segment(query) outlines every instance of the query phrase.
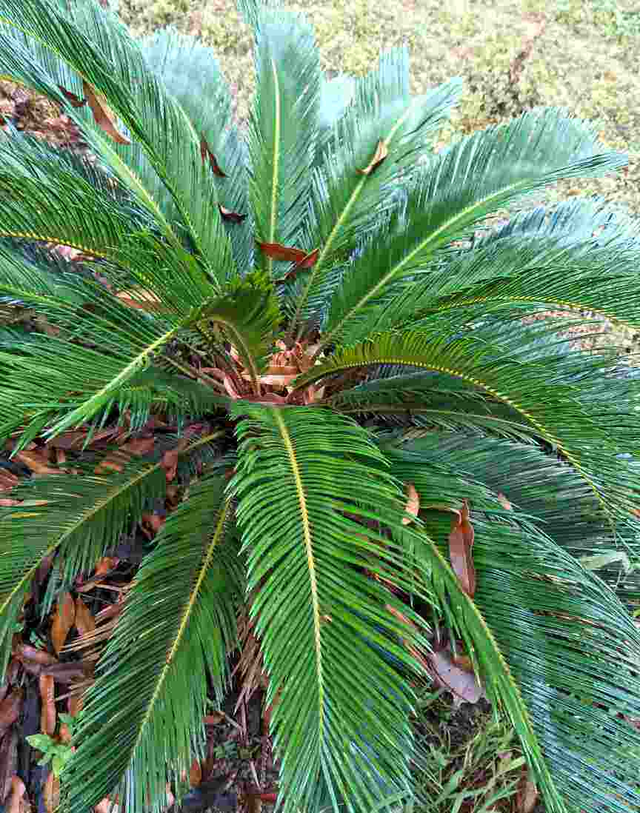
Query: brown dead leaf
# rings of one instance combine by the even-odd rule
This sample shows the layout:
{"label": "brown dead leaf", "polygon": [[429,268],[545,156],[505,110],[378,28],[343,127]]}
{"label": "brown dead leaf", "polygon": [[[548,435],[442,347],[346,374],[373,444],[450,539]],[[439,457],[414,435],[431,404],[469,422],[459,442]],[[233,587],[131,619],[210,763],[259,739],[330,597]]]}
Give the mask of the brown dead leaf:
{"label": "brown dead leaf", "polygon": [[[407,483],[405,486],[405,492],[407,496],[407,503],[405,506],[405,512],[415,517],[418,516],[420,508],[420,500],[419,495],[413,483]],[[402,524],[405,525],[409,524],[412,520],[406,516],[402,520]]]}
{"label": "brown dead leaf", "polygon": [[10,472],[0,469],[0,492],[10,491],[12,489],[20,482],[18,477]]}
{"label": "brown dead leaf", "polygon": [[246,219],[247,215],[238,213],[234,211],[227,209],[219,203],[218,207],[223,220],[229,222],[236,224],[242,223]]}
{"label": "brown dead leaf", "polygon": [[2,804],[8,797],[12,790],[12,779],[18,767],[17,751],[18,743],[18,732],[14,729],[5,735],[0,743],[0,804]]}
{"label": "brown dead leaf", "polygon": [[203,164],[208,160],[214,175],[224,178],[226,175],[220,167],[215,156],[211,150],[206,139],[203,135],[201,138],[200,147],[201,156]]}
{"label": "brown dead leaf", "polygon": [[472,548],[474,540],[474,531],[469,519],[469,511],[467,501],[465,500],[459,517],[454,521],[452,529],[449,535],[449,554],[452,567],[464,591],[469,597],[473,597],[476,587],[476,576],[472,553]]}
{"label": "brown dead leaf", "polygon": [[96,626],[94,618],[91,612],[81,599],[79,596],[76,599],[75,626],[78,632],[82,636],[89,635],[94,631]]}
{"label": "brown dead leaf", "polygon": [[190,768],[189,777],[190,787],[196,787],[201,784],[202,778],[202,766],[199,760],[194,759]]}
{"label": "brown dead leaf", "polygon": [[463,702],[476,703],[485,693],[473,673],[466,670],[455,664],[448,649],[430,652],[426,656],[431,668],[436,684],[452,693],[454,698],[454,707],[459,707]]}
{"label": "brown dead leaf", "polygon": [[49,466],[48,455],[45,450],[35,450],[31,451],[22,451],[15,454],[14,458],[28,467],[32,473],[36,475],[59,474],[60,470]]}
{"label": "brown dead leaf", "polygon": [[59,654],[66,640],[68,634],[75,621],[76,606],[71,593],[67,592],[59,597],[56,610],[51,627],[51,640],[55,653]]}
{"label": "brown dead leaf", "polygon": [[108,106],[103,96],[94,91],[91,85],[87,82],[83,80],[83,90],[87,101],[93,113],[96,124],[110,137],[118,144],[127,145],[132,144],[129,139],[118,131],[114,122],[115,116]]}
{"label": "brown dead leaf", "polygon": [[22,802],[26,792],[26,788],[22,779],[18,776],[14,775],[11,780],[11,793],[6,808],[6,813],[20,813],[25,807]]}
{"label": "brown dead leaf", "polygon": [[162,302],[160,298],[152,292],[142,289],[132,289],[117,293],[115,297],[128,307],[143,310],[147,312],[155,312],[162,309]]}
{"label": "brown dead leaf", "polygon": [[261,250],[267,257],[279,261],[290,261],[298,264],[303,262],[309,255],[302,249],[292,247],[288,247],[278,243],[258,242],[257,244]]}
{"label": "brown dead leaf", "polygon": [[119,559],[115,557],[103,557],[97,564],[95,569],[94,576],[96,578],[102,578],[116,568],[119,563]]}
{"label": "brown dead leaf", "polygon": [[22,706],[23,700],[23,691],[20,689],[14,689],[0,704],[0,737],[18,720]]}
{"label": "brown dead leaf", "polygon": [[386,143],[383,139],[380,139],[377,145],[376,150],[369,164],[363,169],[357,169],[358,172],[365,175],[369,175],[388,157],[388,149]]}
{"label": "brown dead leaf", "polygon": [[48,666],[42,667],[41,674],[53,677],[54,680],[59,683],[71,683],[75,681],[85,679],[90,668],[89,666],[80,661],[59,663]]}
{"label": "brown dead leaf", "polygon": [[148,512],[142,514],[141,518],[142,522],[141,528],[143,532],[148,539],[153,539],[157,533],[161,530],[166,521],[166,516],[163,516],[156,512]]}
{"label": "brown dead leaf", "polygon": [[525,775],[520,783],[516,798],[516,807],[517,813],[532,813],[536,805],[538,797],[538,792],[535,783]]}
{"label": "brown dead leaf", "polygon": [[57,720],[54,691],[54,679],[52,675],[41,675],[39,678],[39,688],[41,699],[41,714],[40,729],[42,733],[52,736],[55,732]]}
{"label": "brown dead leaf", "polygon": [[59,779],[54,774],[52,770],[48,776],[44,788],[43,795],[45,806],[47,813],[55,813],[59,805],[60,795],[60,786]]}
{"label": "brown dead leaf", "polygon": [[75,94],[71,92],[61,85],[58,85],[58,88],[73,108],[78,108],[82,107],[87,104],[87,99],[81,99]]}
{"label": "brown dead leaf", "polygon": [[204,717],[203,722],[205,726],[209,725],[210,726],[217,725],[225,720],[225,715],[221,712],[216,711],[211,714]]}

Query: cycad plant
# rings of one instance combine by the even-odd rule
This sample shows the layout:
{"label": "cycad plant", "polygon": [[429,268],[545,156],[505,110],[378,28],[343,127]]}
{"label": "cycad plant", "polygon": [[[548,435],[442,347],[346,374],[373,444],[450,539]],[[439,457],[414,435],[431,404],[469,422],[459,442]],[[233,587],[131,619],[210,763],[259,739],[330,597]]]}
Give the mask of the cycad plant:
{"label": "cycad plant", "polygon": [[[62,803],[73,813],[84,813],[109,794],[129,813],[164,809],[168,781],[179,798],[192,760],[203,751],[207,693],[222,698],[229,682],[228,656],[238,645],[237,618],[249,613],[267,678],[271,733],[280,764],[280,803],[286,812],[397,810],[412,799],[416,686],[433,678],[434,652],[444,635],[461,643],[492,702],[510,716],[549,813],[637,810],[640,635],[632,618],[638,543],[639,384],[614,350],[583,352],[569,329],[598,318],[627,329],[640,326],[640,225],[630,215],[599,200],[574,199],[553,209],[524,209],[499,229],[481,231],[489,216],[562,178],[599,176],[625,165],[625,156],[605,149],[590,126],[559,109],[537,109],[434,152],[435,135],[461,93],[457,78],[419,97],[410,96],[407,52],[393,49],[364,78],[324,80],[311,28],[300,15],[248,0],[239,4],[254,32],[257,87],[245,140],[232,121],[230,96],[211,50],[188,37],[165,31],[139,43],[98,0],[0,0],[0,73],[58,102],[82,131],[87,152],[60,152],[7,126],[0,142],[0,377],[0,439],[12,453],[76,434],[86,449],[60,468],[17,486],[0,510],[0,643],[4,670],[33,577],[45,558],[57,568],[48,603],[87,572],[176,481],[181,501],[152,542],[100,659],[74,737],[75,753],[62,774]],[[160,451],[100,468],[89,446],[105,429],[135,434],[155,421],[179,426]],[[72,262],[59,260],[50,243],[76,250]]]}

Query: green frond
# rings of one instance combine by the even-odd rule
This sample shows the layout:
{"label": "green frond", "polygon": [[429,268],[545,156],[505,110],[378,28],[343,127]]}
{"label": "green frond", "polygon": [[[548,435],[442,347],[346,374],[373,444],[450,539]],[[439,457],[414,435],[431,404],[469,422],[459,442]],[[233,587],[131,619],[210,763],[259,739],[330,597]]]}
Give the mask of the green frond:
{"label": "green frond", "polygon": [[640,289],[636,270],[640,261],[640,226],[624,209],[597,200],[575,200],[559,204],[551,214],[541,207],[530,212],[516,214],[509,223],[488,234],[463,253],[446,259],[414,285],[407,288],[383,310],[374,314],[370,324],[373,331],[404,327],[444,315],[454,320],[483,318],[489,312],[497,316],[521,318],[530,314],[563,311],[572,318],[585,312],[599,319],[606,319],[621,328],[636,329],[640,324]]}
{"label": "green frond", "polygon": [[[580,376],[580,365],[585,363],[583,354],[562,352],[536,357],[527,357],[529,348],[516,331],[509,331],[511,343],[505,339],[491,342],[474,331],[456,332],[441,330],[383,334],[372,340],[341,350],[296,379],[295,386],[300,387],[346,370],[391,364],[440,373],[462,381],[519,413],[539,437],[549,443],[582,475],[605,510],[627,512],[634,508],[628,488],[622,488],[617,480],[615,454],[621,451],[616,432],[620,422],[627,422],[625,434],[640,433],[640,416],[631,399],[608,407],[608,418],[603,424],[601,399],[589,405],[589,389],[575,379]],[[596,361],[592,366],[592,374],[603,366]],[[529,339],[535,350],[536,343],[532,334]]]}
{"label": "green frond", "polygon": [[[81,126],[90,146],[162,225],[163,235],[176,244],[184,232],[207,262],[213,274],[223,281],[231,272],[233,261],[229,242],[219,217],[211,217],[217,204],[215,189],[210,182],[210,168],[204,164],[200,152],[200,139],[186,113],[146,64],[141,50],[115,15],[107,13],[91,0],[75,2],[69,15],[45,0],[3,0],[0,4],[0,22],[25,35],[21,45],[19,36],[0,34],[1,70],[5,73],[63,104],[68,115]],[[58,88],[59,83],[81,98],[84,94],[79,80],[85,80],[100,94],[126,127],[131,144],[116,144],[96,123],[88,106],[73,108]],[[40,59],[43,48],[54,58]],[[69,69],[75,78],[69,83]]]}
{"label": "green frond", "polygon": [[109,188],[107,176],[94,168],[86,161],[53,149],[40,139],[22,136],[10,137],[2,135],[0,139],[0,238],[13,238],[43,243],[51,242],[74,247],[86,254],[98,258],[113,257],[114,250],[130,230],[141,228],[141,218],[130,206],[126,208],[120,204],[114,190]]}
{"label": "green frond", "polygon": [[[255,240],[300,247],[301,224],[307,213],[311,170],[315,152],[320,83],[319,57],[312,29],[301,15],[264,8],[257,16],[255,56],[257,87],[249,130],[250,174],[250,197],[255,223]],[[257,258],[260,266],[272,276],[277,275],[274,260],[261,253]]]}
{"label": "green frond", "polygon": [[191,320],[190,324],[197,329],[206,337],[214,325],[222,329],[227,338],[236,350],[251,377],[255,390],[259,392],[258,375],[268,360],[268,355],[273,346],[276,329],[281,318],[273,287],[269,279],[261,272],[252,273],[228,286],[228,293],[205,304]]}
{"label": "green frond", "polygon": [[2,553],[2,567],[0,571],[0,674],[4,672],[11,649],[14,624],[32,580],[43,558],[57,552],[64,560],[64,572],[72,578],[78,573],[91,568],[150,503],[164,494],[166,482],[165,473],[158,462],[135,461],[120,473],[105,475],[51,475],[26,482],[12,491],[12,498],[25,500],[20,505],[0,508],[0,549]]}
{"label": "green frond", "polygon": [[231,94],[212,49],[202,44],[195,38],[170,29],[163,29],[144,39],[141,46],[147,64],[158,75],[189,117],[195,131],[205,137],[208,145],[225,173],[226,178],[219,178],[210,172],[210,182],[215,188],[218,202],[227,209],[248,216],[242,223],[230,224],[226,229],[233,247],[236,269],[243,273],[251,267],[253,256],[253,225],[249,206],[247,165],[248,159],[246,147],[233,123]]}
{"label": "green frond", "polygon": [[[503,493],[515,510],[527,515],[547,536],[578,560],[613,551],[627,557],[633,570],[625,572],[624,557],[599,566],[597,573],[621,596],[637,602],[640,598],[640,583],[636,566],[640,560],[640,530],[633,516],[618,522],[614,530],[603,515],[590,487],[572,468],[534,446],[492,438],[481,438],[443,432],[409,430],[380,440],[381,448],[386,454],[397,477],[416,477],[425,494],[436,482],[439,498],[446,493],[446,501],[455,506],[461,494],[467,493],[476,508],[493,510],[494,495]],[[621,486],[631,490],[637,478],[637,465],[618,458],[615,462]],[[414,467],[411,473],[402,469],[404,465]]]}
{"label": "green frond", "polygon": [[[81,720],[74,740],[77,750],[62,776],[62,794],[69,813],[83,813],[112,792],[119,792],[123,811],[151,810],[158,813],[165,807],[166,783],[173,778],[180,797],[186,790],[184,776],[196,756],[202,758],[205,740],[203,721],[210,678],[221,703],[227,679],[227,652],[236,642],[235,613],[242,584],[229,549],[230,499],[224,495],[225,480],[220,477],[206,477],[191,488],[186,499],[169,517],[156,538],[156,548],[144,561],[115,630],[96,669],[96,681],[87,692]],[[116,746],[104,751],[105,737]],[[117,709],[112,704],[117,695]]]}
{"label": "green frond", "polygon": [[514,408],[497,400],[462,381],[437,372],[382,376],[384,372],[379,368],[374,371],[370,380],[349,389],[337,392],[328,399],[328,404],[344,414],[359,413],[372,413],[378,416],[408,416],[417,425],[430,425],[445,428],[460,427],[483,433],[487,431],[522,440],[531,440],[532,428],[523,423],[522,415]]}
{"label": "green frond", "polygon": [[[402,546],[383,542],[367,520],[376,520],[402,534],[403,496],[399,484],[385,472],[384,461],[364,429],[348,419],[323,409],[279,409],[238,402],[235,415],[244,416],[238,425],[239,452],[237,470],[231,486],[238,498],[237,517],[248,562],[248,591],[260,586],[252,608],[269,678],[268,704],[278,695],[271,722],[274,744],[281,759],[280,794],[284,811],[313,808],[322,782],[330,788],[331,798],[344,796],[353,811],[369,811],[389,794],[411,791],[408,763],[412,752],[412,735],[407,716],[414,698],[408,681],[389,662],[384,653],[392,653],[409,675],[421,668],[396,639],[414,640],[414,632],[395,618],[384,606],[395,606],[423,628],[424,623],[379,583],[363,574],[363,569],[384,574],[392,583],[408,585],[407,561]],[[419,635],[414,645],[425,646]]]}
{"label": "green frond", "polygon": [[[452,515],[429,511],[424,517],[429,534],[440,543],[436,546],[427,536],[421,553],[433,568],[433,586],[438,592],[449,623],[462,636],[478,664],[489,695],[500,702],[509,713],[548,810],[559,813],[580,809],[592,813],[604,810],[622,813],[640,802],[637,784],[628,781],[635,773],[640,738],[628,721],[640,712],[638,676],[635,668],[640,650],[640,636],[626,610],[601,580],[585,569],[553,541],[526,522],[519,527],[517,513],[512,523],[506,520],[507,513],[471,516],[475,531],[474,557],[478,586],[472,600],[461,589],[447,562],[446,546]],[[438,487],[431,483],[423,499],[439,499]],[[616,669],[611,669],[611,653],[616,651]]]}
{"label": "green frond", "polygon": [[[404,169],[431,145],[434,132],[448,117],[462,90],[461,79],[453,79],[422,96],[411,97],[409,90],[409,62],[406,47],[389,51],[380,58],[378,68],[357,82],[353,102],[335,126],[320,166],[315,169],[311,191],[312,221],[309,230],[309,245],[320,249],[317,262],[297,289],[294,325],[300,319],[309,319],[324,303],[333,267],[345,257],[362,238],[376,230],[398,204],[392,190],[401,180]],[[380,141],[384,142],[389,155],[370,175],[358,172],[369,165]]]}
{"label": "green frond", "polygon": [[409,187],[406,205],[392,220],[388,227],[377,232],[367,243],[360,254],[345,270],[342,281],[333,294],[324,328],[323,346],[333,341],[352,342],[369,335],[371,316],[432,267],[438,253],[452,241],[467,238],[473,226],[514,199],[521,198],[562,178],[599,176],[625,165],[628,159],[622,154],[601,149],[597,142],[597,134],[590,126],[558,109],[546,108],[527,112],[507,125],[493,127],[461,140],[439,154],[423,169]]}
{"label": "green frond", "polygon": [[143,315],[135,316],[129,311],[130,329],[127,334],[119,325],[124,340],[118,347],[114,347],[117,335],[105,344],[111,352],[105,354],[105,347],[95,348],[83,347],[68,340],[41,335],[28,342],[12,347],[12,352],[0,351],[0,365],[3,370],[3,384],[0,401],[16,411],[48,411],[51,419],[47,421],[47,436],[51,437],[67,429],[89,421],[99,414],[106,417],[105,410],[135,375],[152,363],[154,356],[179,334],[181,324],[145,319]]}

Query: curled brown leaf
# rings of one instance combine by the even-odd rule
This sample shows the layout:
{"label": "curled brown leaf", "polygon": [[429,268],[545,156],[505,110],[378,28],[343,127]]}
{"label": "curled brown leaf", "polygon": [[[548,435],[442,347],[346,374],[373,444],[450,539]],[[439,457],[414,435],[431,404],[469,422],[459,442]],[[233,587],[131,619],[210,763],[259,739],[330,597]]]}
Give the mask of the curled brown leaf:
{"label": "curled brown leaf", "polygon": [[59,597],[51,628],[51,639],[54,650],[58,655],[64,644],[68,634],[75,622],[76,606],[73,598],[69,592],[66,592]]}
{"label": "curled brown leaf", "polygon": [[459,516],[454,522],[449,537],[449,553],[452,568],[459,580],[462,588],[468,596],[473,597],[476,587],[476,577],[472,551],[474,539],[474,530],[469,519],[469,508],[465,499]]}
{"label": "curled brown leaf", "polygon": [[375,169],[381,165],[388,155],[388,149],[386,143],[383,139],[380,139],[377,145],[376,150],[369,164],[363,169],[357,169],[358,172],[365,175],[370,175]]}
{"label": "curled brown leaf", "polygon": [[95,91],[88,82],[83,81],[83,90],[87,101],[93,113],[96,124],[111,138],[118,144],[128,145],[132,142],[118,130],[114,122],[115,116],[108,106],[103,96]]}
{"label": "curled brown leaf", "polygon": [[218,207],[223,220],[229,222],[236,224],[242,223],[246,219],[247,215],[238,213],[234,211],[227,209],[219,203]]}
{"label": "curled brown leaf", "polygon": [[52,736],[55,732],[57,719],[54,693],[55,689],[53,675],[42,675],[39,678],[39,688],[41,699],[41,710],[40,729],[42,733]]}
{"label": "curled brown leaf", "polygon": [[201,135],[200,148],[201,156],[203,164],[208,160],[214,175],[224,178],[226,175],[220,167],[214,154],[211,150],[205,137]]}

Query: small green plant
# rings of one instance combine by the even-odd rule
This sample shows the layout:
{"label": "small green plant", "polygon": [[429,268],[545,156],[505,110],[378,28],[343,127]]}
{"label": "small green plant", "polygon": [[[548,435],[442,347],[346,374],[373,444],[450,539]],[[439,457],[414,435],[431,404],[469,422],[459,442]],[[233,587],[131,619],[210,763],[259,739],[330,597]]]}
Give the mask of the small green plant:
{"label": "small green plant", "polygon": [[[34,748],[42,752],[42,756],[38,761],[38,765],[45,765],[50,762],[55,776],[59,777],[63,769],[70,759],[73,753],[71,744],[61,742],[49,735],[40,733],[28,736],[26,738],[29,744]],[[67,726],[72,736],[78,724],[78,714],[75,718],[68,714],[62,713],[58,715],[60,722]]]}

